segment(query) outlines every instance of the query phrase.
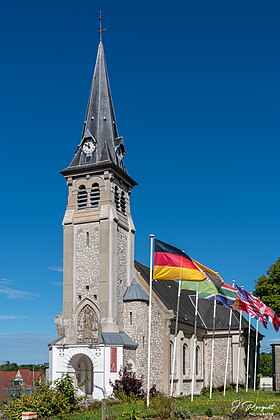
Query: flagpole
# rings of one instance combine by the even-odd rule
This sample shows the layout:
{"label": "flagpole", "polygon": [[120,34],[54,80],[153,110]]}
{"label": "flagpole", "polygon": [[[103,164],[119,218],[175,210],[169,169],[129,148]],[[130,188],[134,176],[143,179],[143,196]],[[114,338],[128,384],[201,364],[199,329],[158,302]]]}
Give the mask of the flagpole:
{"label": "flagpole", "polygon": [[153,257],[154,239],[155,235],[151,234],[150,235],[150,273],[149,280],[150,284],[149,293],[149,311],[148,332],[148,348],[147,379],[147,391],[146,402],[147,406],[149,406],[149,402],[150,380],[150,376],[151,354],[151,329],[152,307],[152,292],[153,270]]}
{"label": "flagpole", "polygon": [[239,322],[239,334],[238,351],[237,369],[236,386],[236,393],[238,393],[239,383],[240,364],[240,360],[241,346],[241,333],[242,315],[242,311],[240,311]]}
{"label": "flagpole", "polygon": [[249,319],[248,336],[247,353],[247,359],[246,376],[246,392],[248,392],[249,376],[249,369],[250,363],[249,365],[250,357],[250,344],[251,326],[251,314],[249,314]]}
{"label": "flagpole", "polygon": [[256,391],[256,387],[257,371],[257,362],[258,346],[258,332],[259,320],[257,320],[256,325],[256,333],[255,350],[255,356],[254,373],[254,391]]}
{"label": "flagpole", "polygon": [[197,330],[197,324],[198,304],[198,289],[196,292],[195,317],[194,324],[193,344],[193,347],[192,374],[191,396],[191,402],[193,402],[194,392],[195,377],[196,355],[196,348],[197,336],[196,338]]}
{"label": "flagpole", "polygon": [[210,382],[210,399],[212,399],[213,378],[213,374],[214,358],[214,348],[215,330],[216,312],[216,307],[217,303],[216,299],[214,299],[213,316],[213,322],[212,341],[212,348],[211,359],[211,363]]}
{"label": "flagpole", "polygon": [[172,370],[171,380],[170,393],[170,397],[174,396],[173,395],[173,390],[174,376],[175,368],[176,350],[177,344],[178,324],[179,312],[180,300],[181,288],[182,280],[179,280],[178,289],[177,301],[176,318],[175,330],[174,341],[173,351]]}
{"label": "flagpole", "polygon": [[[233,310],[231,309],[230,308],[229,321],[228,337],[227,344],[226,362],[225,370],[224,385],[224,391],[223,395],[225,396],[226,390],[227,379],[228,365],[229,359],[230,341],[231,337],[230,336],[231,330],[232,316]],[[236,286],[235,285],[235,281],[233,279],[232,283],[232,287]]]}

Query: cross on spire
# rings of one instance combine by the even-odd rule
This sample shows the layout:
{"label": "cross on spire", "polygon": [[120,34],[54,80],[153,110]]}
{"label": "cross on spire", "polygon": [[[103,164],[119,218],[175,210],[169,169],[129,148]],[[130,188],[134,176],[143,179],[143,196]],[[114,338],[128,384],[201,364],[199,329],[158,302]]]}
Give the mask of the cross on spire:
{"label": "cross on spire", "polygon": [[99,27],[99,31],[98,31],[100,35],[100,42],[102,42],[102,34],[105,30],[106,32],[106,29],[102,27],[103,14],[101,10],[100,12],[99,19],[100,24]]}

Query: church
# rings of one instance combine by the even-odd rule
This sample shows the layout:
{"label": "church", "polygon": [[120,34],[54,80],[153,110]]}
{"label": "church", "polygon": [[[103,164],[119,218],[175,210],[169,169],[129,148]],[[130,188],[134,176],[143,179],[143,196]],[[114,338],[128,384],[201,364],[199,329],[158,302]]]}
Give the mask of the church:
{"label": "church", "polygon": [[[113,392],[110,383],[118,379],[121,367],[127,366],[143,379],[144,390],[147,381],[149,290],[149,268],[134,260],[134,241],[135,231],[130,204],[130,197],[137,183],[128,173],[124,163],[125,149],[123,137],[119,135],[107,70],[102,39],[100,39],[81,140],[68,167],[62,170],[68,190],[68,200],[63,221],[63,312],[55,319],[58,335],[56,340],[49,345],[49,360],[50,380],[54,381],[64,373],[69,373],[80,393],[99,400]],[[195,393],[200,393],[203,388],[209,386],[212,332],[213,302],[200,299],[198,311],[197,340],[194,342],[194,301],[192,292],[183,290],[181,295],[173,388],[174,395],[190,395],[192,374],[192,353],[196,353],[195,373]],[[159,391],[170,394],[171,362],[173,353],[178,283],[170,281],[153,281],[151,348],[151,375],[150,382]],[[229,310],[217,304],[213,386],[223,386],[228,336]],[[232,325],[230,333],[230,348],[227,380],[230,384],[236,382],[239,339],[239,325],[238,314],[233,313]],[[248,331],[248,321],[242,319],[239,383],[245,383]],[[255,334],[254,328],[249,337],[254,344]],[[253,378],[253,367],[250,363],[250,382]],[[253,362],[253,352],[250,358]]]}

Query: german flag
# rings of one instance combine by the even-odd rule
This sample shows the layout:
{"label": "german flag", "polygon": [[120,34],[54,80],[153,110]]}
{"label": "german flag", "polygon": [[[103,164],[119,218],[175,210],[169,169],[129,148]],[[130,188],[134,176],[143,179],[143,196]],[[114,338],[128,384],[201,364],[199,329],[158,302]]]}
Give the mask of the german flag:
{"label": "german flag", "polygon": [[206,279],[206,275],[200,271],[200,270],[190,257],[187,254],[180,250],[159,240],[155,240],[154,264],[153,279],[158,280],[171,280],[194,281],[203,281]]}

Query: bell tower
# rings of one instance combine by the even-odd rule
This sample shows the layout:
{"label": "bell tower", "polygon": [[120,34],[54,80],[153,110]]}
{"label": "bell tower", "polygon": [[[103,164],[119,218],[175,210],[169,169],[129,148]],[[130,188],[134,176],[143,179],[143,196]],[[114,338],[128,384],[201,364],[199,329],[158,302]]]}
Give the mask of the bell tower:
{"label": "bell tower", "polygon": [[[130,210],[130,194],[136,183],[128,174],[124,164],[125,147],[123,137],[119,136],[106,66],[103,44],[100,40],[81,139],[71,163],[61,173],[65,178],[68,189],[68,201],[63,221],[64,242],[63,267],[63,313],[55,318],[59,338],[50,345],[50,360],[51,380],[60,376],[62,371],[72,372],[77,381],[81,379],[77,373],[81,364],[89,370],[92,362],[94,372],[95,365],[102,369],[107,359],[111,357],[111,367],[105,370],[109,371],[115,363],[113,371],[117,372],[122,362],[122,342],[134,344],[124,332],[123,308],[123,295],[133,280],[134,270],[134,226]],[[103,362],[96,361],[96,354],[102,355]],[[116,350],[112,353],[110,349],[113,345]],[[92,394],[93,389],[83,391]]]}

